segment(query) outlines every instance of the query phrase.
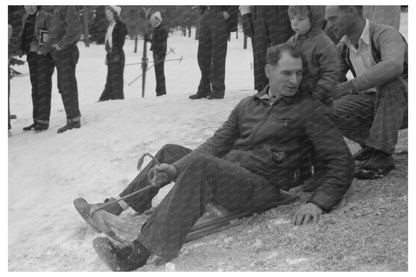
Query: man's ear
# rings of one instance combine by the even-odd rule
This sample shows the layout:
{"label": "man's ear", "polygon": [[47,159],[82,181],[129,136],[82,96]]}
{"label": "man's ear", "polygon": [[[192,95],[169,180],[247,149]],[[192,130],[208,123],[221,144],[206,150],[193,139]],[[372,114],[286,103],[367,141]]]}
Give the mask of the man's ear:
{"label": "man's ear", "polygon": [[269,64],[266,64],[265,67],[265,73],[267,78],[269,79],[270,77],[272,68],[271,67]]}

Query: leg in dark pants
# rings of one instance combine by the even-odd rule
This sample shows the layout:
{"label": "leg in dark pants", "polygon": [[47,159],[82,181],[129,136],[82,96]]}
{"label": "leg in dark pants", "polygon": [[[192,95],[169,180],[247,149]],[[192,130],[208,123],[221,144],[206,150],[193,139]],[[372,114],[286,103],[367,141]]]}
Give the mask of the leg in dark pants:
{"label": "leg in dark pants", "polygon": [[267,47],[283,43],[289,39],[293,33],[291,27],[289,18],[287,14],[288,6],[255,6],[253,13],[254,39],[253,52],[254,50],[254,63],[255,85],[255,89],[259,91],[263,90],[268,83],[268,79],[265,73]]}
{"label": "leg in dark pants", "polygon": [[[10,77],[11,79],[10,72],[10,66],[8,66],[8,130],[12,129],[11,128],[11,126],[10,119],[11,121],[10,114]],[[10,136],[10,133],[9,134]]]}
{"label": "leg in dark pants", "polygon": [[[175,162],[193,151],[189,149],[178,145],[167,144],[154,156],[160,163],[164,163],[171,164]],[[149,171],[157,164],[152,160],[137,176],[120,194],[119,196],[122,197],[150,185],[150,183],[147,176]],[[141,213],[145,211],[151,207],[151,201],[154,196],[158,193],[158,190],[149,193],[149,195],[135,195],[125,200],[126,203],[137,212]]]}
{"label": "leg in dark pants", "polygon": [[115,54],[107,54],[107,58],[108,68],[106,82],[104,90],[98,101],[102,101],[118,99],[124,99],[124,74],[125,58],[124,51],[120,52],[122,53],[117,54],[118,59],[114,59]]}
{"label": "leg in dark pants", "polygon": [[241,167],[230,162],[211,156],[202,155],[195,155],[179,173],[174,186],[164,199],[158,206],[147,222],[143,225],[141,233],[138,238],[141,243],[154,254],[158,255],[167,260],[173,259],[182,246],[188,233],[196,222],[204,214],[207,203],[214,202],[220,204],[232,213],[247,211],[258,211],[264,208],[279,197],[279,191],[261,176],[256,175]]}
{"label": "leg in dark pants", "polygon": [[211,64],[211,75],[212,95],[215,97],[224,97],[225,87],[225,69],[227,49],[228,37],[227,23],[222,13],[215,11],[207,11],[211,13],[209,22],[209,26],[212,45],[211,50],[210,56]]}
{"label": "leg in dark pants", "polygon": [[111,91],[111,67],[109,61],[110,57],[109,53],[106,54],[107,66],[107,70],[106,83],[103,91],[98,101],[104,101],[109,100],[112,98],[110,97]]}
{"label": "leg in dark pants", "polygon": [[51,101],[52,81],[52,77],[54,70],[54,62],[50,54],[44,55],[38,55],[37,65],[38,79],[38,92],[39,96],[38,98],[37,105],[38,111],[37,122],[44,124],[49,124],[50,113],[51,109]]}
{"label": "leg in dark pants", "polygon": [[38,87],[38,79],[37,62],[38,56],[36,52],[31,52],[27,53],[27,60],[29,68],[30,79],[32,88],[31,92],[33,110],[32,114],[33,120],[33,122],[36,122],[38,110],[37,106],[39,94]]}
{"label": "leg in dark pants", "polygon": [[164,71],[164,67],[165,55],[163,55],[159,56],[154,53],[153,54],[154,66],[155,70],[156,82],[156,92],[157,96],[166,94],[165,76]]}
{"label": "leg in dark pants", "polygon": [[79,57],[79,52],[77,46],[73,45],[68,48],[61,51],[57,51],[53,53],[53,56],[57,70],[58,80],[58,88],[62,98],[66,114],[67,121],[74,121],[79,120],[81,115],[79,110],[78,93],[76,75],[76,65],[78,61]]}
{"label": "leg in dark pants", "polygon": [[199,37],[198,50],[197,59],[198,57],[198,63],[201,73],[201,77],[197,93],[206,96],[211,93],[211,58],[212,44],[213,44],[210,33],[209,19],[207,13],[203,13],[200,23]]}
{"label": "leg in dark pants", "polygon": [[407,109],[407,83],[400,78],[388,84],[380,86],[377,93],[370,94],[346,95],[334,101],[334,120],[344,136],[358,143],[363,147],[362,155],[367,152],[367,157],[360,157],[361,164],[356,171],[355,177],[361,179],[375,179],[382,178],[395,168],[394,161],[392,157],[393,152],[398,139],[398,132],[406,119]]}
{"label": "leg in dark pants", "polygon": [[362,145],[365,145],[374,119],[374,115],[376,98],[376,93],[364,93],[362,94],[346,95],[334,101],[334,121],[339,129],[345,137]]}
{"label": "leg in dark pants", "polygon": [[398,132],[401,128],[404,118],[407,118],[407,82],[401,79],[399,79],[384,85],[380,86],[377,96],[377,99],[375,104],[376,108],[368,138],[366,142],[366,145],[382,151],[389,154],[393,154],[396,145],[398,140]]}
{"label": "leg in dark pants", "polygon": [[338,127],[346,137],[362,145],[366,145],[389,154],[393,153],[398,137],[398,131],[401,127],[404,119],[407,113],[407,98],[405,94],[407,91],[407,83],[399,79],[386,85],[380,86],[378,93],[369,94],[347,95],[334,101],[334,118]]}

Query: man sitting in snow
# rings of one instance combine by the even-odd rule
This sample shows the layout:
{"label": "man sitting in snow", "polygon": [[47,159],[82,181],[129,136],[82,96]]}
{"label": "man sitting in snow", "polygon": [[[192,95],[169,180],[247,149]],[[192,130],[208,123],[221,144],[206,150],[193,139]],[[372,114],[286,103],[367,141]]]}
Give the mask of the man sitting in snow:
{"label": "man sitting in snow", "polygon": [[[121,247],[112,243],[110,239],[101,237],[94,240],[95,249],[104,262],[113,270],[127,271],[136,269],[144,265],[151,254],[159,256],[168,261],[175,257],[181,248],[188,233],[199,218],[204,214],[207,204],[214,202],[220,204],[233,214],[244,212],[255,212],[266,208],[271,203],[286,197],[280,188],[290,184],[296,168],[298,168],[303,148],[308,144],[313,150],[313,157],[316,165],[315,170],[323,176],[319,184],[307,203],[302,204],[292,217],[292,224],[300,225],[318,221],[320,215],[331,210],[340,201],[352,182],[353,176],[353,165],[350,152],[340,133],[325,113],[325,109],[319,101],[307,95],[298,95],[297,90],[302,77],[302,61],[298,52],[290,46],[285,44],[271,47],[267,54],[266,73],[270,83],[262,92],[244,99],[236,106],[223,126],[210,138],[194,151],[178,145],[166,145],[155,155],[160,165],[153,161],[147,165],[120,195],[122,197],[150,185],[147,175],[151,169],[159,179],[163,179],[162,186],[174,180],[175,184],[142,227],[141,232],[131,246]],[[158,190],[142,195],[136,195],[106,207],[106,211],[118,215],[129,206],[141,214],[151,207],[151,199],[157,194]],[[90,211],[104,204],[87,205],[86,215],[81,213],[90,225],[95,223],[87,218]],[[81,199],[75,199],[74,204],[87,201]]]}

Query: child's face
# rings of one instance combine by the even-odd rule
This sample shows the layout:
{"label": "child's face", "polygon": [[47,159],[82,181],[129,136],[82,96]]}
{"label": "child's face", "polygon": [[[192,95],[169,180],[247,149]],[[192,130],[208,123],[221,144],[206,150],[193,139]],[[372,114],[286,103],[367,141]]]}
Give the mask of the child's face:
{"label": "child's face", "polygon": [[304,35],[308,33],[310,31],[311,27],[311,23],[309,17],[301,15],[295,15],[291,17],[290,18],[291,23],[291,27],[297,34],[302,35]]}

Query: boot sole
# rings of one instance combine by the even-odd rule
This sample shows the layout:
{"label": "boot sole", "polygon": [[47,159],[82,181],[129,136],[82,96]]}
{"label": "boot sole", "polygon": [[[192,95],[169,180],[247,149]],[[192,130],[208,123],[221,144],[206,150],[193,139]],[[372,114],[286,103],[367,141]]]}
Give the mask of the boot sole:
{"label": "boot sole", "polygon": [[99,237],[94,239],[92,243],[95,251],[107,267],[113,271],[120,271],[120,268],[117,262],[117,258],[114,253],[113,255],[112,249],[113,249],[112,243],[110,239],[105,237]]}

